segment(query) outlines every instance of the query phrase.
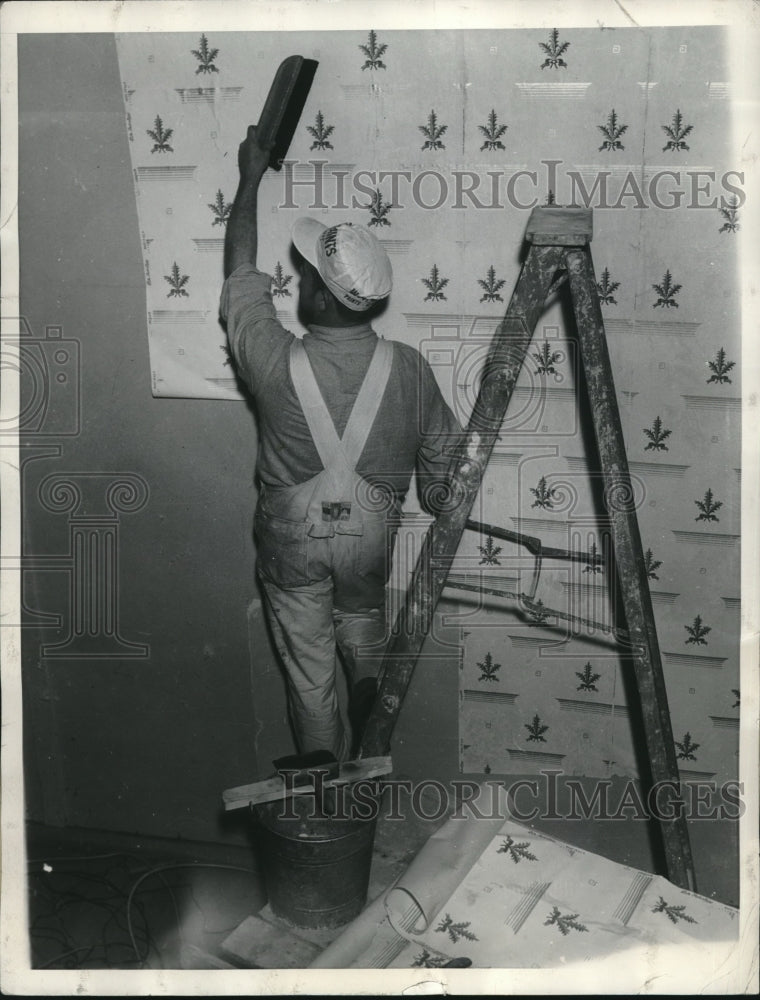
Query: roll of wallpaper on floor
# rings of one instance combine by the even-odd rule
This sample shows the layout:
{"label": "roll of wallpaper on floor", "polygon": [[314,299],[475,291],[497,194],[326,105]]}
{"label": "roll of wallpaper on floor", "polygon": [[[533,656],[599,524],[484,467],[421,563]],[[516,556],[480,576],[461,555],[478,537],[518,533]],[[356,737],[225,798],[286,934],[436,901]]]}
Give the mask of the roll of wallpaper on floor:
{"label": "roll of wallpaper on floor", "polygon": [[262,146],[274,141],[269,163],[271,169],[280,170],[301,116],[318,65],[317,61],[305,58],[299,55],[294,55],[285,59],[280,65],[271,86],[257,125],[257,135]]}

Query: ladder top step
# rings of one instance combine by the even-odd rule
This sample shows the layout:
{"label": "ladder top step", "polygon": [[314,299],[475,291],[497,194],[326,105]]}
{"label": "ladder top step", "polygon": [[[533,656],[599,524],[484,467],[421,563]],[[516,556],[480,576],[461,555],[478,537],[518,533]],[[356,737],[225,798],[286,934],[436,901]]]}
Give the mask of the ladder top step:
{"label": "ladder top step", "polygon": [[584,245],[591,241],[593,233],[592,208],[549,206],[542,206],[533,209],[526,228],[526,239],[536,245]]}

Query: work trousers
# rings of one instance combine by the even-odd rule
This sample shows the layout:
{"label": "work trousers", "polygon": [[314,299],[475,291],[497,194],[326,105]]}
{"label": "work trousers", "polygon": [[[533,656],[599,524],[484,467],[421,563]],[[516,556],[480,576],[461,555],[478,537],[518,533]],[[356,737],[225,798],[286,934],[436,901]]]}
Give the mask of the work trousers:
{"label": "work trousers", "polygon": [[265,599],[264,605],[288,681],[290,712],[299,752],[326,748],[342,761],[348,758],[350,741],[339,712],[336,679],[340,653],[348,672],[350,683],[378,675],[387,638],[385,586],[389,573],[395,531],[381,518],[368,522],[362,535],[337,533],[330,537],[313,537],[308,534],[309,523],[290,522],[257,512],[258,571]]}

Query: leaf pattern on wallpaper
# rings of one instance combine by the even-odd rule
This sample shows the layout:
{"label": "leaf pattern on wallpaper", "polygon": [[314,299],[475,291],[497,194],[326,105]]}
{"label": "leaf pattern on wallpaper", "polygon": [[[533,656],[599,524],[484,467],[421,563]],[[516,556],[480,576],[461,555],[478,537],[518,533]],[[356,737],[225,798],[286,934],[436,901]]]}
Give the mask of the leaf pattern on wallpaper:
{"label": "leaf pattern on wallpaper", "polygon": [[735,233],[740,229],[738,208],[739,204],[738,197],[732,196],[727,204],[718,209],[724,221],[722,226],[720,227],[719,232],[728,232]]}
{"label": "leaf pattern on wallpaper", "polygon": [[664,913],[672,923],[676,924],[680,921],[684,921],[690,923],[698,923],[695,919],[686,913],[686,905],[671,905],[667,903],[664,897],[660,896],[658,902],[652,909],[652,913]]}
{"label": "leaf pattern on wallpaper", "polygon": [[505,279],[496,279],[495,269],[492,264],[488,269],[486,279],[478,279],[478,283],[484,292],[480,300],[482,302],[504,301],[499,291],[505,286]]}
{"label": "leaf pattern on wallpaper", "polygon": [[620,282],[611,280],[609,269],[605,267],[602,273],[601,281],[597,282],[597,289],[601,303],[616,305],[617,301],[614,297],[614,293],[620,286]]}
{"label": "leaf pattern on wallpaper", "polygon": [[535,499],[531,504],[531,508],[552,509],[557,496],[555,489],[547,484],[545,476],[541,476],[535,487],[530,487],[530,492],[534,495]]}
{"label": "leaf pattern on wallpaper", "polygon": [[167,293],[167,297],[187,297],[189,294],[185,287],[189,281],[189,275],[179,273],[180,269],[176,261],[172,265],[171,271],[169,275],[164,275],[164,279],[168,282],[171,287],[169,292]]}
{"label": "leaf pattern on wallpaper", "polygon": [[662,561],[655,559],[651,548],[648,548],[644,555],[645,565],[645,569],[648,579],[660,580],[656,572],[662,565]]}
{"label": "leaf pattern on wallpaper", "polygon": [[628,124],[620,124],[614,107],[610,112],[605,125],[596,125],[605,137],[598,151],[609,151],[624,150],[624,146],[620,140],[628,128]]}
{"label": "leaf pattern on wallpaper", "polygon": [[562,360],[562,354],[555,351],[551,351],[548,342],[544,341],[541,350],[532,354],[537,366],[533,374],[556,374],[556,370],[555,365]]}
{"label": "leaf pattern on wallpaper", "polygon": [[449,279],[441,277],[437,264],[432,265],[429,277],[423,277],[421,280],[428,290],[424,301],[433,301],[446,300],[446,296],[443,290],[449,283]]}
{"label": "leaf pattern on wallpaper", "polygon": [[191,51],[193,56],[198,60],[199,64],[195,71],[196,75],[202,73],[218,73],[219,71],[214,62],[219,52],[219,48],[210,48],[208,44],[208,40],[205,34],[202,34],[199,43],[199,48]]}
{"label": "leaf pattern on wallpaper", "polygon": [[154,146],[150,149],[151,154],[158,152],[175,152],[169,142],[173,134],[173,129],[164,127],[164,123],[158,114],[155,119],[153,129],[146,130],[146,134],[154,141]]}
{"label": "leaf pattern on wallpaper", "polygon": [[717,522],[720,520],[716,512],[723,506],[723,502],[715,499],[713,494],[712,489],[707,489],[702,499],[694,501],[700,512],[695,519],[696,521]]}
{"label": "leaf pattern on wallpaper", "polygon": [[696,750],[702,745],[693,741],[690,732],[687,731],[681,741],[675,741],[675,746],[678,748],[677,759],[693,761],[697,761]]}
{"label": "leaf pattern on wallpaper", "polygon": [[540,42],[538,44],[547,56],[540,67],[542,70],[546,68],[567,68],[567,64],[562,58],[570,45],[570,41],[559,42],[559,34],[558,29],[554,28],[550,34],[550,39],[548,43]]}
{"label": "leaf pattern on wallpaper", "polygon": [[499,124],[495,109],[492,109],[488,117],[486,125],[479,125],[478,128],[484,138],[484,141],[480,148],[481,151],[505,150],[505,145],[501,140],[507,131],[508,127],[506,124]]}
{"label": "leaf pattern on wallpaper", "polygon": [[718,384],[731,383],[731,378],[727,375],[735,366],[735,362],[727,360],[725,348],[721,347],[717,352],[714,360],[706,362],[712,373],[706,380],[707,384],[716,383]]}
{"label": "leaf pattern on wallpaper", "polygon": [[379,189],[376,189],[372,196],[372,199],[369,205],[365,207],[369,210],[370,214],[369,226],[391,226],[390,220],[387,217],[392,207],[391,204],[385,202]]}
{"label": "leaf pattern on wallpaper", "polygon": [[455,922],[448,912],[446,913],[439,924],[435,929],[438,932],[447,933],[452,942],[456,943],[461,938],[472,941],[476,941],[479,939],[469,929],[471,922],[465,921]]}
{"label": "leaf pattern on wallpaper", "polygon": [[382,61],[382,57],[387,50],[388,44],[378,42],[376,32],[370,29],[367,44],[360,44],[359,47],[367,59],[362,66],[362,71],[366,70],[387,69],[386,65]]}
{"label": "leaf pattern on wallpaper", "polygon": [[697,615],[691,625],[683,625],[689,635],[685,640],[685,644],[708,645],[706,637],[712,630],[710,626],[704,625],[702,620],[701,615]]}
{"label": "leaf pattern on wallpaper", "polygon": [[501,668],[501,664],[493,662],[493,657],[491,652],[486,652],[483,662],[478,662],[477,667],[482,671],[477,681],[487,681],[498,682],[498,672]]}
{"label": "leaf pattern on wallpaper", "polygon": [[685,125],[681,111],[677,109],[669,125],[662,125],[661,127],[668,137],[668,140],[662,151],[687,151],[690,147],[684,140],[689,136],[693,129],[693,125]]}
{"label": "leaf pattern on wallpaper", "polygon": [[490,533],[486,535],[485,545],[477,547],[481,554],[479,565],[500,565],[500,561],[498,557],[502,550],[501,546],[495,545],[493,537]]}
{"label": "leaf pattern on wallpaper", "polygon": [[226,226],[232,206],[232,203],[226,203],[222,190],[218,188],[214,203],[208,203],[208,207],[214,215],[212,226],[222,225]]}
{"label": "leaf pattern on wallpaper", "polygon": [[528,742],[547,742],[543,734],[548,731],[550,727],[542,722],[538,713],[536,713],[530,723],[523,724],[528,731]]}
{"label": "leaf pattern on wallpaper", "polygon": [[307,131],[312,135],[313,141],[310,147],[310,151],[332,149],[334,148],[329,139],[334,130],[334,126],[325,123],[324,116],[320,109],[315,116],[315,124],[307,126]]}
{"label": "leaf pattern on wallpaper", "polygon": [[448,128],[446,124],[439,124],[435,110],[431,110],[428,117],[426,124],[418,126],[419,131],[421,131],[426,138],[421,150],[441,150],[445,149],[445,144],[441,141]]}
{"label": "leaf pattern on wallpaper", "polygon": [[277,260],[274,270],[272,284],[272,297],[291,297],[291,292],[287,286],[293,281],[293,275],[289,275],[285,274],[281,263]]}
{"label": "leaf pattern on wallpaper", "polygon": [[578,922],[579,913],[566,914],[562,914],[558,907],[555,905],[547,919],[544,922],[544,926],[548,926],[553,925],[557,927],[563,936],[567,936],[572,929],[579,932],[587,932],[588,928],[584,925]]}
{"label": "leaf pattern on wallpaper", "polygon": [[592,691],[597,692],[596,681],[601,678],[601,674],[592,670],[590,660],[585,665],[583,672],[576,671],[576,676],[581,681],[577,688],[578,691]]}
{"label": "leaf pattern on wallpaper", "polygon": [[668,308],[679,308],[678,304],[675,300],[675,296],[680,292],[682,285],[673,282],[669,268],[665,273],[661,283],[652,285],[653,289],[658,293],[658,297],[655,303],[653,303],[653,308],[661,307]]}
{"label": "leaf pattern on wallpaper", "polygon": [[535,861],[539,859],[529,851],[530,841],[520,842],[516,842],[511,835],[507,835],[506,839],[502,842],[497,851],[498,855],[504,853],[508,855],[513,862],[517,864],[524,860]]}
{"label": "leaf pattern on wallpaper", "polygon": [[643,428],[643,432],[648,439],[648,442],[644,450],[666,451],[669,450],[665,441],[671,436],[672,431],[664,427],[660,416],[658,415],[654,420],[651,428]]}

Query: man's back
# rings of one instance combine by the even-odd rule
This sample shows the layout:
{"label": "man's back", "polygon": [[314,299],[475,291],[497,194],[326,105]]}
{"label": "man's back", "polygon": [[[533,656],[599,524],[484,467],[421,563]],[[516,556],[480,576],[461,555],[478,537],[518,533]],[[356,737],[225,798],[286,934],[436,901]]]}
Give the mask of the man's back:
{"label": "man's back", "polygon": [[[260,437],[257,475],[265,485],[276,487],[305,482],[323,469],[290,376],[289,353],[293,337],[277,319],[268,288],[269,276],[240,268],[225,287],[222,310],[227,319],[230,342],[239,371],[256,400]],[[446,472],[459,428],[440,392],[430,368],[415,349],[394,341],[393,365],[380,408],[356,471],[372,483],[385,484],[400,503],[404,499],[416,461],[422,478],[442,479]],[[358,318],[357,326],[338,328],[312,326],[302,339],[317,382],[339,436],[343,432],[375,349],[378,337],[370,324]]]}

